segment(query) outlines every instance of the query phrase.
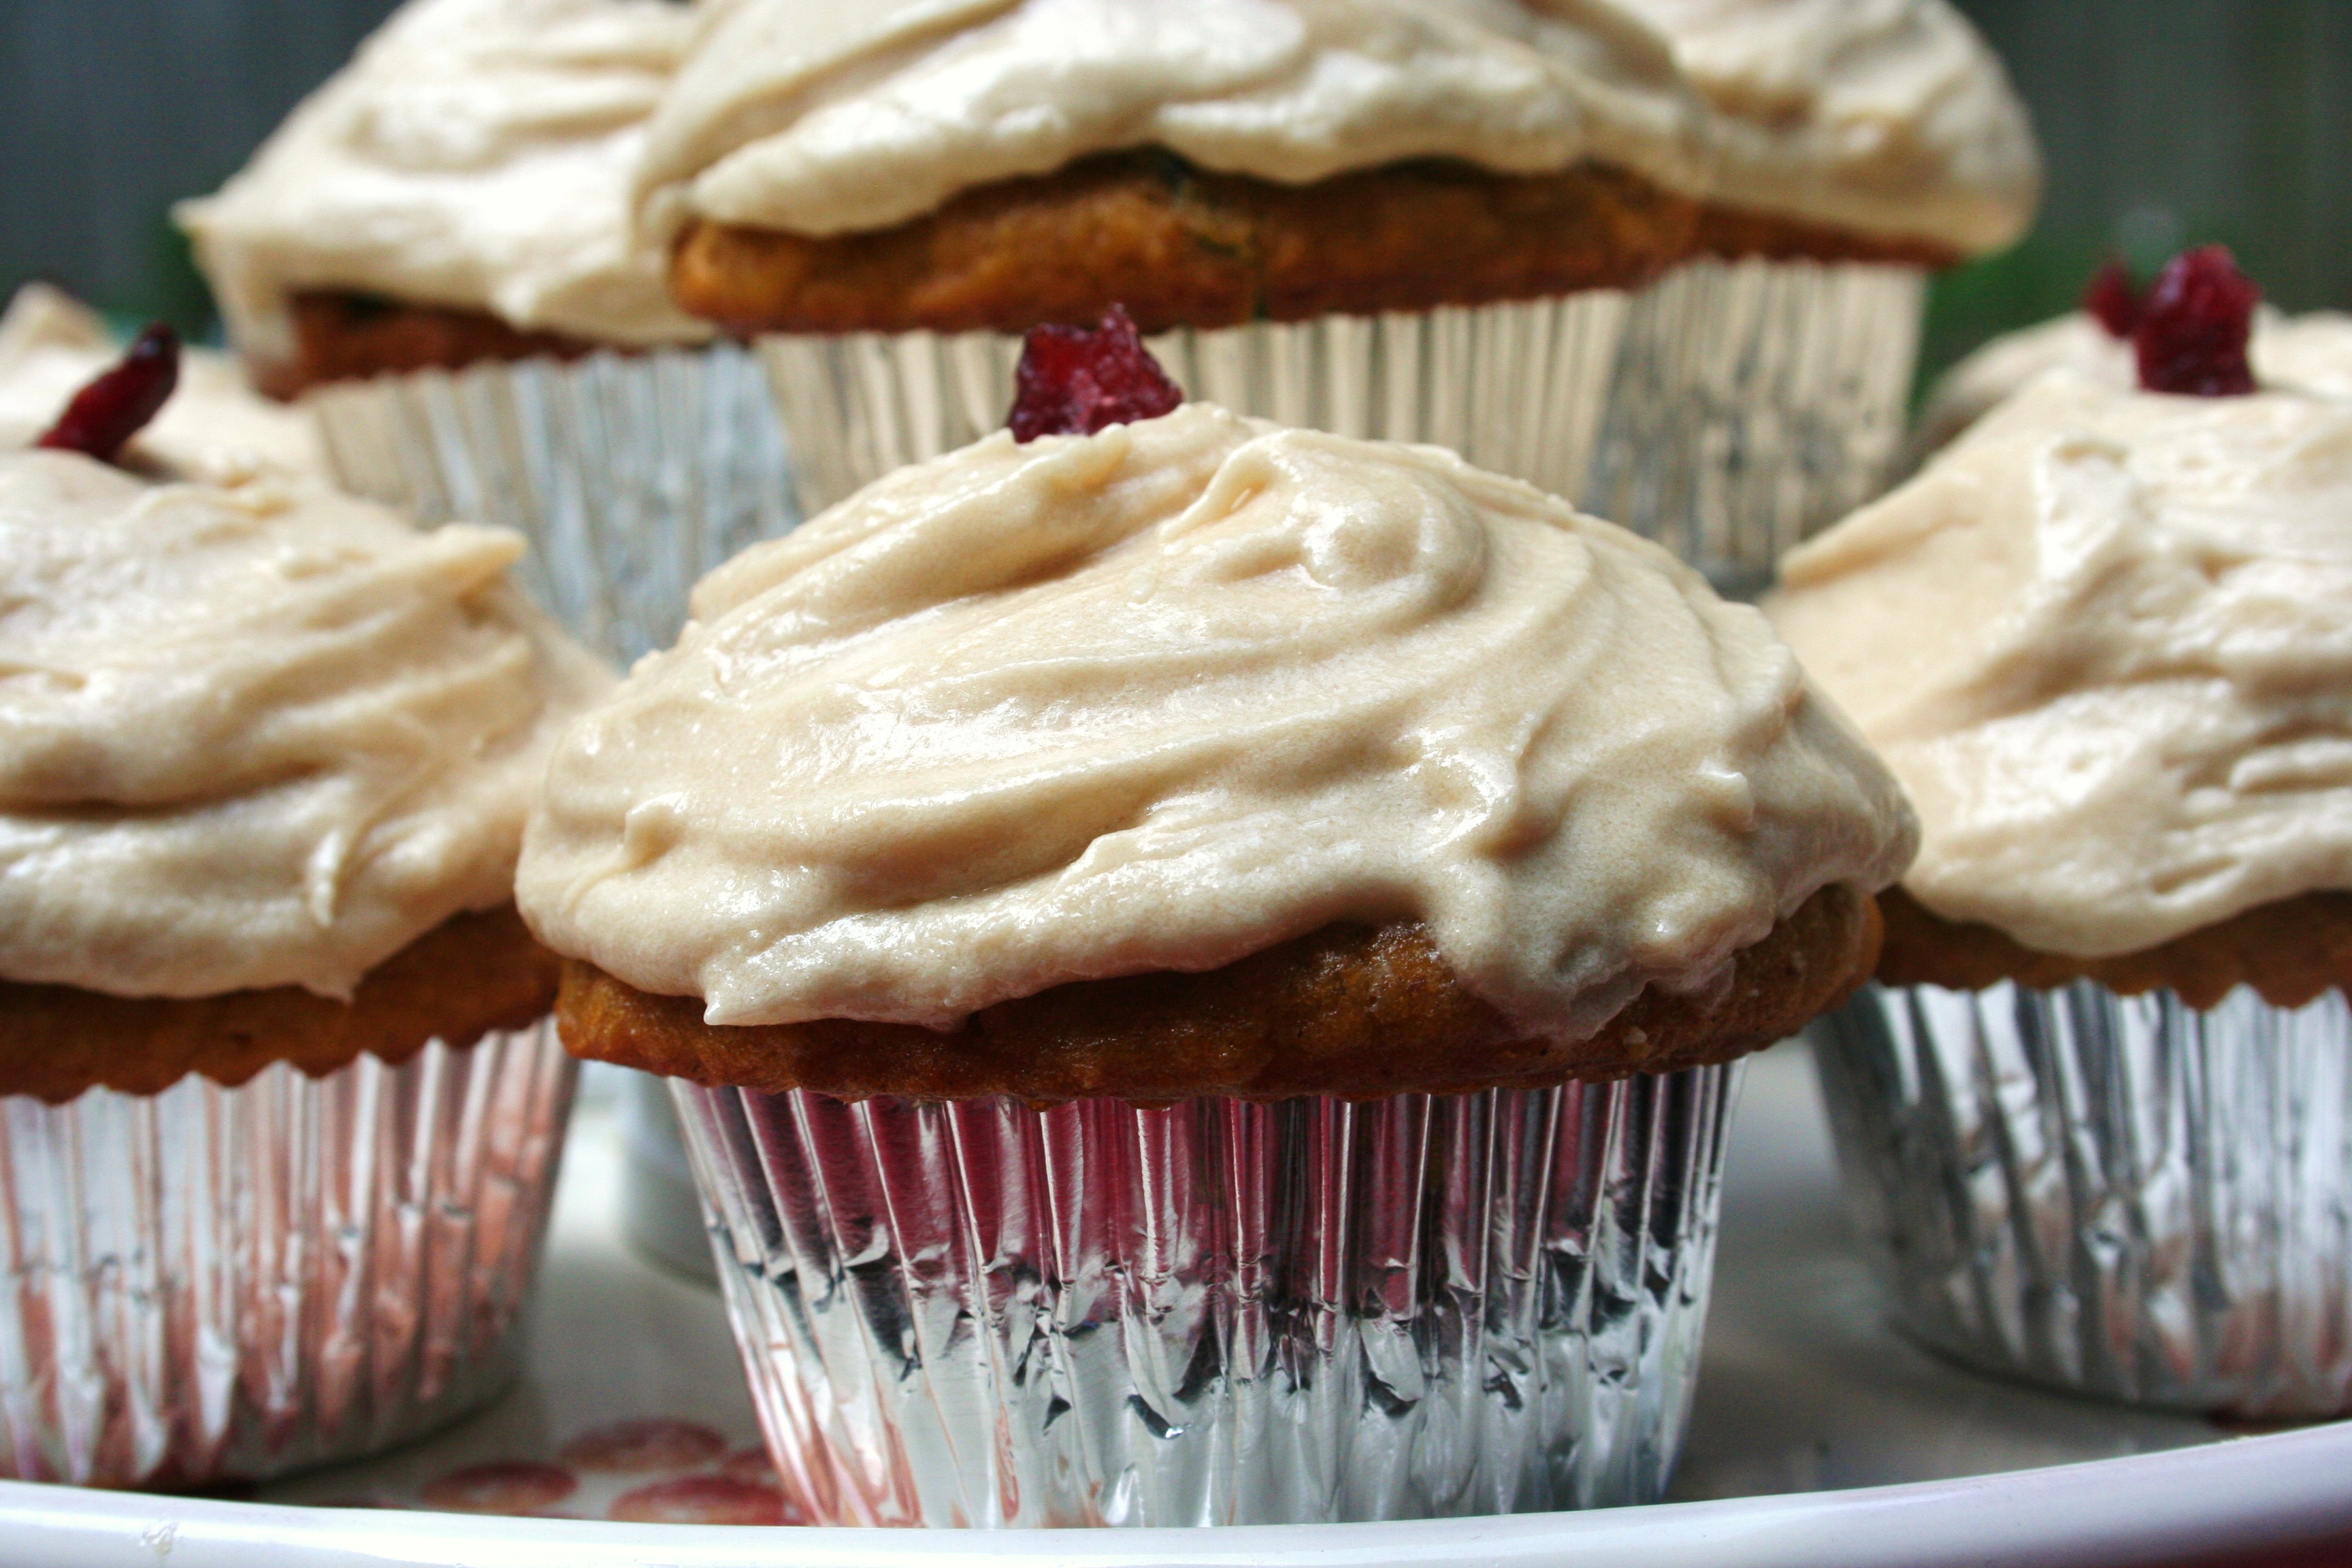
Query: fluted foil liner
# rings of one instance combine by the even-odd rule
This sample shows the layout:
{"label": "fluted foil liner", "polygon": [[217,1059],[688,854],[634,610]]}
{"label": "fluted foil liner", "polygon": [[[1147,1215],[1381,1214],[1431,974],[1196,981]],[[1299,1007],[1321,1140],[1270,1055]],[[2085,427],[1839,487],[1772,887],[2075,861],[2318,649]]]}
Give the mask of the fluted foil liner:
{"label": "fluted foil liner", "polygon": [[518,574],[532,595],[581,639],[622,665],[672,640],[685,618],[687,595],[698,578],[753,542],[785,531],[797,521],[783,433],[761,368],[748,351],[725,343],[711,348],[479,364],[457,373],[426,371],[326,386],[310,394],[339,483],[430,523],[454,520],[509,525],[527,534],[533,547]]}
{"label": "fluted foil liner", "polygon": [[1715,1068],[1601,1085],[1370,1101],[1193,1100],[1155,1108],[1097,1099],[1042,1110],[1003,1098],[944,1103],[676,1088],[713,1230],[722,1286],[777,1468],[794,1500],[823,1521],[935,1526],[1192,1525],[1406,1519],[1629,1503],[1659,1497],[1684,1433],[1712,1267],[1725,1124],[1736,1068]]}
{"label": "fluted foil liner", "polygon": [[316,1080],[280,1061],[234,1089],[193,1075],[153,1097],[94,1089],[61,1107],[19,1096],[0,1102],[0,1473],[23,1479],[114,1486],[185,1486],[272,1476],[390,1447],[445,1423],[501,1391],[518,1368],[517,1325],[540,1250],[575,1070],[548,1023],[452,1051],[436,1041],[397,1068],[368,1056]]}
{"label": "fluted foil liner", "polygon": [[1769,583],[1780,553],[1882,492],[1901,452],[1924,300],[1925,274],[1914,268],[1869,264],[1706,259],[1683,265],[1632,300],[1586,486],[1580,492],[1586,510],[1657,540],[1730,594],[1751,594]]}
{"label": "fluted foil liner", "polygon": [[[1574,498],[1582,489],[1627,302],[1622,292],[1598,289],[1552,300],[1171,332],[1150,339],[1148,345],[1189,396],[1284,423],[1351,437],[1445,445],[1480,466],[1525,479],[1553,493]],[[914,332],[766,336],[759,342],[795,448],[801,508],[812,516],[889,470],[950,452],[1004,426],[1022,342],[1016,334]]]}
{"label": "fluted foil liner", "polygon": [[2352,1012],[2335,992],[2297,1011],[2272,1007],[2244,987],[2201,1013],[2168,993],[2123,997],[2086,981],[2052,991],[1874,987],[1816,1026],[1815,1056],[1852,1205],[1893,1294],[1899,1322],[1925,1342],[1987,1370],[2136,1403],[2253,1416],[2334,1415],[2352,1405]]}

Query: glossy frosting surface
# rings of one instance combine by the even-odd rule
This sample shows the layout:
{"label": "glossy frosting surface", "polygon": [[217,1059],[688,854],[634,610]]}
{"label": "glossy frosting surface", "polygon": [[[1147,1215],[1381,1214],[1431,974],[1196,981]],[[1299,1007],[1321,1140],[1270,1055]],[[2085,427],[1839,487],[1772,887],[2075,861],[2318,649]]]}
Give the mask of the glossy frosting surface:
{"label": "glossy frosting surface", "polygon": [[754,547],[703,580],[679,646],[650,658],[560,743],[526,842],[518,900],[545,941],[649,992],[700,996],[718,1025],[845,1017],[934,1025],[1068,981],[1165,970],[1205,971],[1337,921],[1422,920],[1464,981],[1545,1036],[1590,1033],[1651,981],[1699,990],[1821,886],[1884,887],[1907,860],[1913,828],[1892,780],[1820,701],[1758,612],[1725,603],[1659,548],[1444,452],[1276,428],[1196,403],[1158,420],[1017,447],[1004,434],[883,479],[784,538]]}
{"label": "glossy frosting surface", "polygon": [[389,512],[313,486],[153,484],[71,453],[0,452],[0,972],[5,977],[133,995],[190,996],[289,984],[343,995],[368,969],[453,914],[507,900],[530,788],[559,725],[610,682],[604,669],[533,610],[506,579],[524,543],[511,531],[460,525],[419,531]]}
{"label": "glossy frosting surface", "polygon": [[658,238],[689,216],[817,235],[884,227],[927,212],[963,188],[1045,172],[1092,153],[1157,144],[1213,169],[1297,184],[1405,158],[1444,156],[1519,173],[1558,170],[1590,157],[1627,166],[1677,190],[1806,218],[1982,250],[2020,233],[2038,191],[2038,159],[2021,108],[1983,43],[1942,0],[886,0],[850,8],[793,0],[712,0],[702,37],[655,122],[639,182],[642,222]]}
{"label": "glossy frosting surface", "polygon": [[1769,612],[1822,685],[1850,712],[1903,780],[1923,823],[1922,849],[1904,886],[1937,915],[1993,925],[2029,948],[2088,957],[2140,951],[2255,906],[2317,889],[2352,889],[2352,405],[2290,392],[2206,399],[2123,391],[2063,370],[2049,373],[1979,423],[1907,484],[1790,554]]}
{"label": "glossy frosting surface", "polygon": [[[261,476],[327,478],[326,461],[314,420],[307,411],[271,402],[252,391],[233,357],[192,346],[183,349],[178,386],[155,420],[137,435],[123,455],[126,462],[152,476],[227,482]],[[121,349],[99,314],[47,285],[33,283],[21,288],[0,318],[0,452],[28,446],[48,428],[79,388],[117,362]]]}
{"label": "glossy frosting surface", "polygon": [[178,209],[241,349],[268,361],[292,355],[285,294],[308,289],[370,291],[406,303],[488,310],[518,329],[554,331],[625,346],[698,340],[708,331],[668,303],[662,253],[635,244],[624,207],[629,171],[643,146],[645,123],[668,81],[693,22],[688,8],[661,0],[410,0],[333,78],[304,101],[219,194]]}

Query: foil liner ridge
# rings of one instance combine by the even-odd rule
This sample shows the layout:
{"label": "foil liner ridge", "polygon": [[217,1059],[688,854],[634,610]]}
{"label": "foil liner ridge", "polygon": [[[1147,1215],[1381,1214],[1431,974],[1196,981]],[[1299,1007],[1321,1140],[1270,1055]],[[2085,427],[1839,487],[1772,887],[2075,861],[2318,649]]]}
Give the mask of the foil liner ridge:
{"label": "foil liner ridge", "polygon": [[192,1075],[155,1096],[132,1096],[97,1087],[58,1107],[19,1095],[0,1101],[0,1476],[87,1485],[153,1486],[260,1479],[384,1448],[441,1426],[504,1389],[518,1367],[517,1329],[543,1234],[575,1068],[546,1022],[453,1051],[436,1040],[397,1068],[368,1056],[317,1079],[281,1060],[234,1089]]}
{"label": "foil liner ridge", "polygon": [[1605,1085],[1376,1101],[1197,1100],[1153,1108],[1099,1099],[1038,1110],[1003,1098],[949,1103],[674,1088],[711,1220],[722,1287],[779,1473],[814,1518],[838,1522],[981,1526],[1204,1524],[1418,1518],[1651,1500],[1662,1493],[1686,1415],[1712,1258],[1725,1117],[1734,1068]]}
{"label": "foil liner ridge", "polygon": [[[1281,423],[1356,437],[1450,446],[1473,461],[1571,498],[1582,489],[1601,405],[1628,304],[1622,291],[1597,289],[1546,300],[1206,330],[1181,329],[1148,339],[1148,345],[1188,395]],[[793,436],[801,510],[811,517],[892,469],[947,454],[1003,426],[1023,339],[990,331],[946,334],[918,331],[899,333],[777,334],[758,341],[780,409]]]}
{"label": "foil liner ridge", "polygon": [[2299,1009],[2274,1008],[2243,987],[2202,1013],[2167,992],[2125,997],[2086,981],[2047,992],[2004,984],[1980,992],[1874,987],[1816,1026],[1815,1058],[1853,1211],[1906,1330],[1944,1352],[1998,1373],[2136,1403],[2252,1416],[2326,1415],[2352,1407],[2352,1010],[2336,991]]}

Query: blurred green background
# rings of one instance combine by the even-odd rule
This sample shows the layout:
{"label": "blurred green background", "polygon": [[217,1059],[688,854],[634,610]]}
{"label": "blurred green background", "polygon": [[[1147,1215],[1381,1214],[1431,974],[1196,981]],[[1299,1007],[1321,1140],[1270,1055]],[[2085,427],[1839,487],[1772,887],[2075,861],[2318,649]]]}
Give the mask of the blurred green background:
{"label": "blurred green background", "polygon": [[[1961,0],[2002,56],[2033,110],[2051,170],[2043,210],[2032,236],[2009,253],[1959,269],[1937,283],[1923,353],[1923,376],[1996,331],[2066,310],[2100,258],[2120,253],[2144,272],[2187,243],[2227,241],[2273,300],[2293,310],[2352,303],[2352,0]],[[6,149],[8,195],[0,205],[0,289],[45,277],[126,318],[165,317],[194,331],[208,325],[211,306],[165,212],[172,199],[216,187],[301,94],[341,62],[393,0],[0,0],[0,148]]]}

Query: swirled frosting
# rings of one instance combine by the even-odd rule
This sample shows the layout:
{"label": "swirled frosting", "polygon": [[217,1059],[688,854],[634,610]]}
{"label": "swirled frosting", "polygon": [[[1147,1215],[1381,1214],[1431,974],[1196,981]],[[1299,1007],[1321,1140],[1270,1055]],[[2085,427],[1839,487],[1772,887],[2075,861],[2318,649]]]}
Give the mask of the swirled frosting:
{"label": "swirled frosting", "polygon": [[[134,438],[124,455],[125,462],[154,476],[229,482],[261,476],[326,478],[327,467],[311,414],[266,400],[249,389],[240,366],[229,356],[197,348],[182,351],[178,385],[160,415]],[[0,452],[31,445],[53,423],[78,390],[117,360],[121,349],[99,315],[54,289],[37,283],[22,287],[0,319]]]}
{"label": "swirled frosting", "polygon": [[[1932,451],[2047,371],[2063,368],[2120,391],[2138,385],[2133,345],[2114,336],[2086,313],[2076,311],[1992,339],[1951,367],[1937,382],[1921,414],[1919,446]],[[2292,317],[2265,306],[2257,310],[2249,344],[2250,360],[2259,384],[2276,389],[2352,401],[2352,314],[2322,310]]]}
{"label": "swirled frosting", "polygon": [[648,117],[668,81],[693,21],[686,8],[659,0],[410,0],[331,80],[306,100],[219,194],[178,207],[238,346],[261,361],[286,361],[294,351],[286,296],[309,289],[378,292],[404,302],[488,310],[518,329],[551,331],[629,347],[699,340],[709,331],[668,302],[662,253],[637,246],[628,232],[625,195]]}
{"label": "swirled frosting", "polygon": [[1902,780],[1919,810],[1924,844],[1904,887],[1937,915],[1993,925],[2029,948],[2088,957],[2140,951],[2262,904],[2318,889],[2352,889],[2352,405],[2289,392],[2204,399],[2121,391],[2063,370],[2051,372],[1994,412],[1906,485],[1790,553],[1769,612],[1817,679],[1856,720]]}
{"label": "swirled frosting", "polygon": [[189,996],[290,984],[344,996],[367,970],[451,915],[507,900],[528,800],[556,729],[609,682],[601,667],[536,613],[505,580],[524,544],[512,531],[459,525],[419,531],[388,511],[311,486],[152,484],[73,453],[0,452],[0,976],[130,995]]}
{"label": "swirled frosting", "polygon": [[646,660],[561,742],[524,845],[518,902],[545,941],[646,991],[699,996],[717,1025],[842,1017],[943,1026],[979,1008],[1078,979],[1213,968],[1334,921],[1421,919],[1464,981],[1548,1037],[1592,1031],[1650,981],[1697,990],[1727,976],[1730,959],[1824,885],[1885,886],[1908,858],[1912,826],[1893,780],[1821,701],[1759,613],[1725,603],[1661,549],[1444,452],[1277,428],[1197,403],[1159,419],[1018,447],[1004,434],[882,479],[789,536],[753,547],[701,582],[680,644]]}
{"label": "swirled frosting", "polygon": [[638,179],[643,223],[661,238],[689,216],[820,236],[887,226],[923,214],[966,187],[1052,170],[1091,153],[1159,144],[1213,169],[1295,184],[1406,158],[1444,156],[1520,174],[1557,170],[1588,158],[1618,163],[1690,195],[1976,251],[2006,243],[2023,228],[2038,192],[2038,160],[2023,112],[1994,58],[1942,0],[889,0],[852,7],[785,0],[721,0],[655,121]]}

